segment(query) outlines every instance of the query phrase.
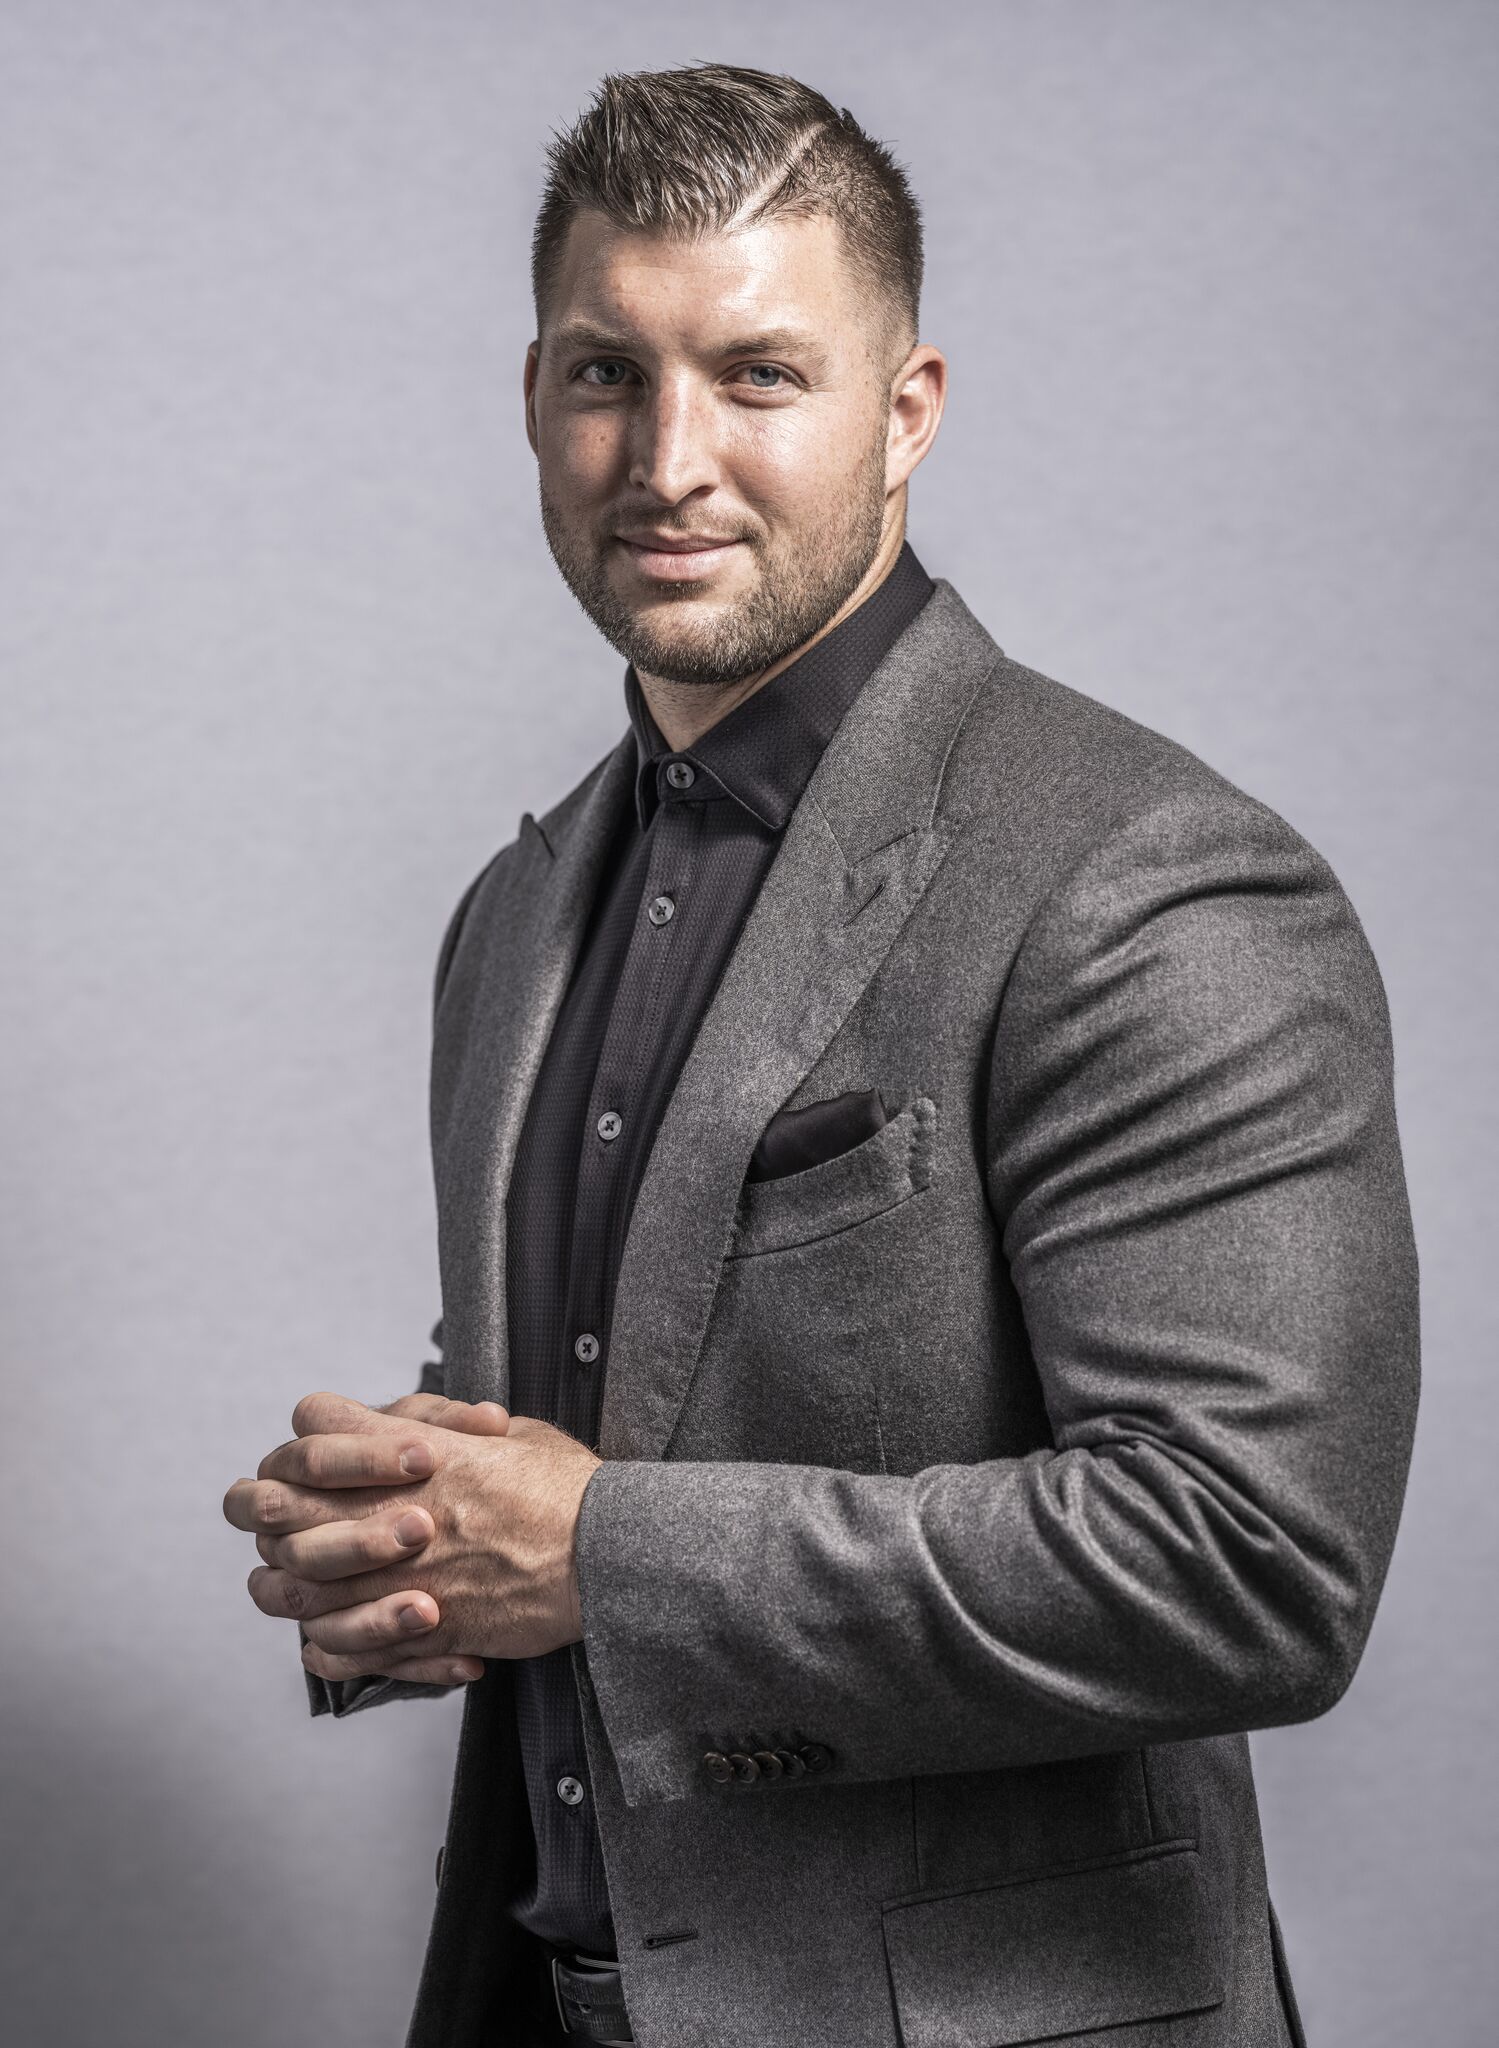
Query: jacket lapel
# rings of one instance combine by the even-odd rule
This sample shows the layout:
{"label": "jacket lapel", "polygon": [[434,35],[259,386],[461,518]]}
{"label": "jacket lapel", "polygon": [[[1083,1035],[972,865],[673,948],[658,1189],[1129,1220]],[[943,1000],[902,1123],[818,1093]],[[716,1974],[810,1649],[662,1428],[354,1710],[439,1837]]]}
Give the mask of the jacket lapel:
{"label": "jacket lapel", "polygon": [[[482,953],[467,959],[460,943],[440,1012],[433,1070],[433,1127],[438,1148],[439,1245],[443,1307],[444,1385],[451,1398],[509,1401],[505,1205],[520,1131],[539,1067],[578,953],[613,831],[632,796],[636,754],[633,731],[628,730],[600,767],[569,819],[550,814],[551,842],[530,812],[524,813],[501,900],[470,920],[482,938]],[[450,1067],[444,1048],[457,1047],[456,1067]]]}
{"label": "jacket lapel", "polygon": [[1001,651],[945,579],[866,683],[827,747],[790,821],[667,1106],[637,1195],[617,1279],[598,1452],[607,1459],[664,1457],[704,1335],[744,1174],[760,1131],[818,1060],[880,964],[946,855],[950,839],[936,808],[946,759],[964,715]]}

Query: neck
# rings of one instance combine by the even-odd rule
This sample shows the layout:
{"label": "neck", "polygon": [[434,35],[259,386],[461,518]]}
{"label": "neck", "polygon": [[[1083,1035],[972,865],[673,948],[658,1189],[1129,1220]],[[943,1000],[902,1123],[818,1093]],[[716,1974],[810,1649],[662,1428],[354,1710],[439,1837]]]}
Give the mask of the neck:
{"label": "neck", "polygon": [[682,751],[834,629],[875,591],[892,570],[904,541],[904,515],[893,520],[865,574],[841,607],[809,638],[758,673],[722,686],[675,682],[635,667],[641,690],[652,717],[671,751]]}

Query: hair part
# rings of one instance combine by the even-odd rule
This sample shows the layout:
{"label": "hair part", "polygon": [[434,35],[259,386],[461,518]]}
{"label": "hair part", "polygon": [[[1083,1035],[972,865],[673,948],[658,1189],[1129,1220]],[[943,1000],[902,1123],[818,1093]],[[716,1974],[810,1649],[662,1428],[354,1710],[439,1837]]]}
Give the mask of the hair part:
{"label": "hair part", "polygon": [[692,240],[778,218],[829,217],[840,229],[859,299],[868,316],[870,352],[881,374],[892,375],[917,341],[923,262],[921,212],[904,171],[884,144],[865,133],[847,108],[837,109],[819,92],[786,75],[704,61],[672,71],[605,75],[590,106],[568,132],[552,130],[547,177],[532,240],[532,284],[539,336],[543,331],[569,227],[579,212],[596,209],[618,227]]}

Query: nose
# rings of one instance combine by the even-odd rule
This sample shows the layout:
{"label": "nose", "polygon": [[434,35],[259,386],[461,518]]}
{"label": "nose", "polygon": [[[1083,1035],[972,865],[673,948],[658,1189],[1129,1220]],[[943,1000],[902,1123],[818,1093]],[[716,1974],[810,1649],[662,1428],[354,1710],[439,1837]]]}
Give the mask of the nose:
{"label": "nose", "polygon": [[714,443],[711,398],[700,395],[687,380],[663,379],[632,410],[629,482],[665,504],[673,504],[718,480],[718,466]]}

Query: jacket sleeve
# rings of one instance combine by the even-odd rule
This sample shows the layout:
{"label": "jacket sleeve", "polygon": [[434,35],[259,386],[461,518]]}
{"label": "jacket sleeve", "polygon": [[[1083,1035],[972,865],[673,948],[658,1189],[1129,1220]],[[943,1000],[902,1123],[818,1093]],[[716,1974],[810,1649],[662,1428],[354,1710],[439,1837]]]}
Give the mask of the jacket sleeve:
{"label": "jacket sleeve", "polygon": [[775,1464],[606,1461],[589,1480],[580,1511],[578,1565],[587,1668],[628,1803],[719,1794],[701,1765],[704,1749],[791,1727],[833,1751],[832,1778],[852,1780],[988,1769],[1308,1720],[1338,1701],[1359,1663],[1392,1552],[1412,1446],[1419,1382],[1417,1265],[1396,1126],[1389,1022],[1383,986],[1358,918],[1326,862],[1271,810],[1228,791],[1178,796],[1118,828],[1053,889],[1033,916],[1004,988],[988,1062],[984,1133],[988,1204],[1021,1308],[1055,1441],[1027,1454],[887,1476]]}
{"label": "jacket sleeve", "polygon": [[[410,1682],[377,1675],[331,1682],[303,1669],[311,1715],[332,1714],[335,1718],[400,1699],[439,1697],[461,1688],[454,1686]],[[431,993],[434,1018],[466,912],[488,867],[469,883],[448,921],[439,950]],[[441,1355],[443,1328],[441,1316],[431,1330],[430,1342],[439,1349],[439,1358],[422,1366],[417,1392],[445,1392]],[[305,1647],[306,1635],[299,1627],[299,1644]]]}

